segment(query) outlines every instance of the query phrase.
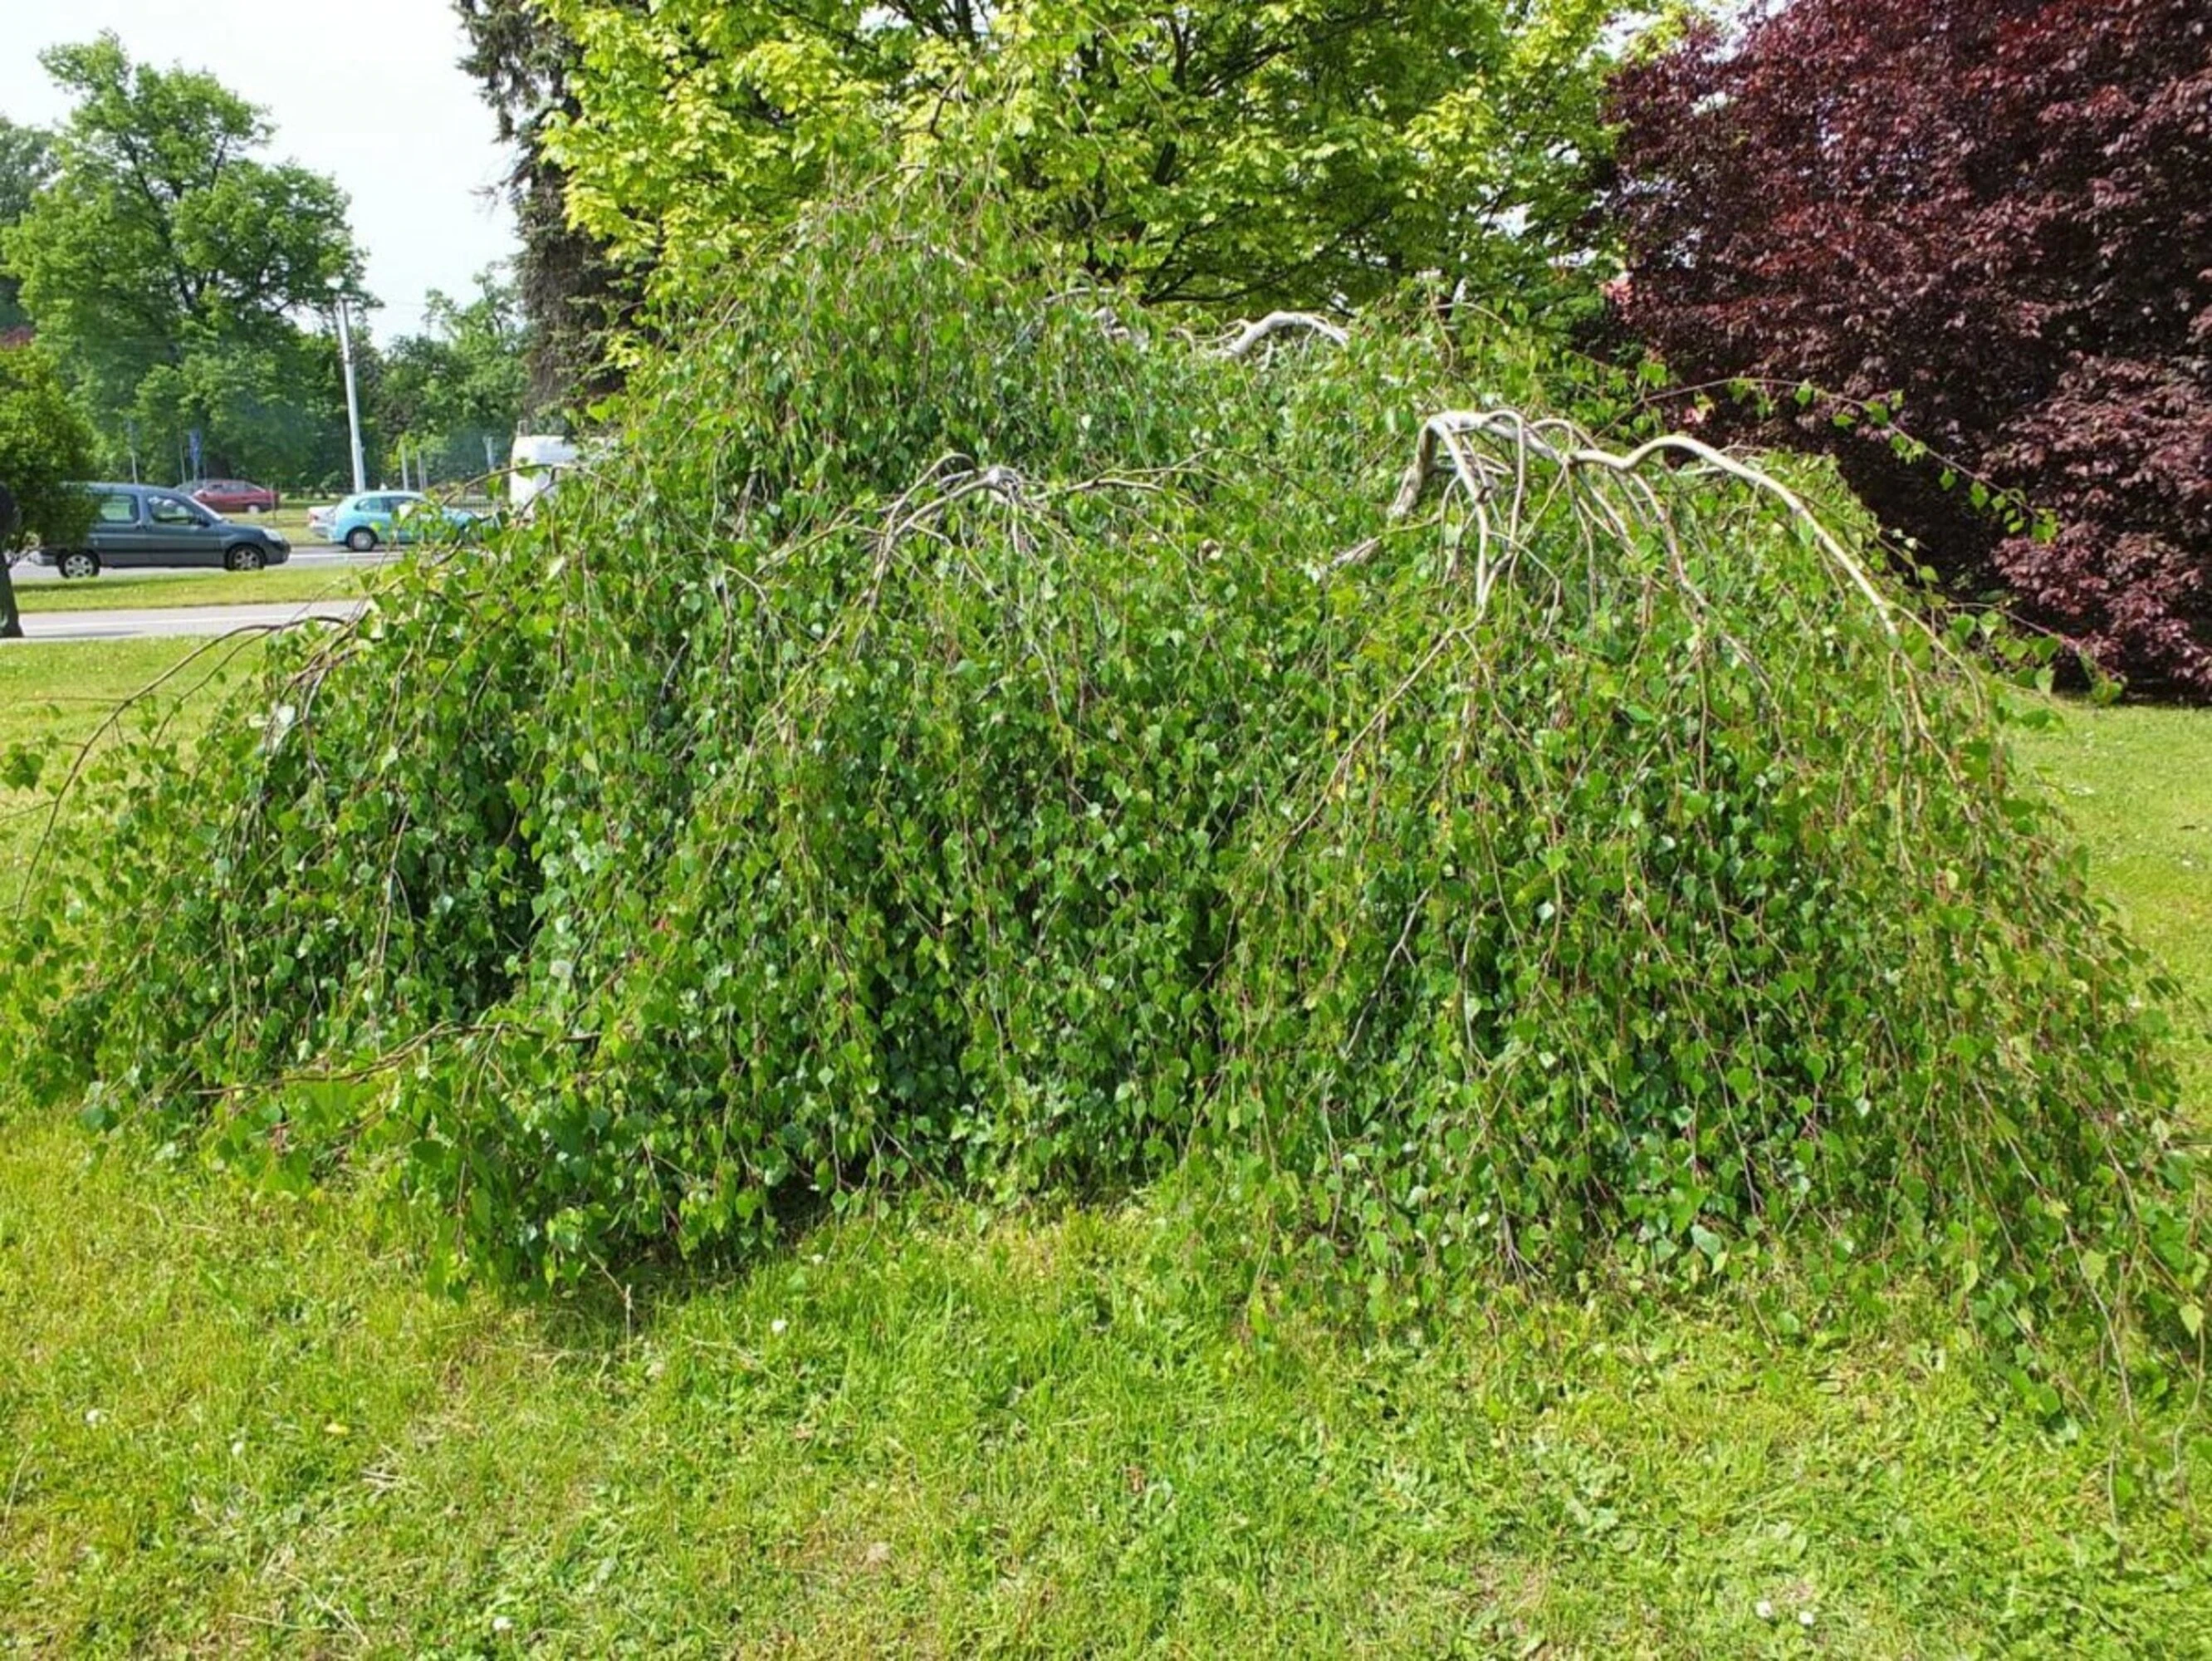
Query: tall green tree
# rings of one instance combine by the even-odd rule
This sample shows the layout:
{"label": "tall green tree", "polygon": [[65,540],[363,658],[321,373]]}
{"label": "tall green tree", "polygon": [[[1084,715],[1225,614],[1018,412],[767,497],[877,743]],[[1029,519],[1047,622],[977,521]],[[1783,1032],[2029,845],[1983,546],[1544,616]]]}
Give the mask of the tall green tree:
{"label": "tall green tree", "polygon": [[526,412],[532,422],[544,418],[579,394],[610,392],[615,383],[600,369],[601,342],[608,329],[635,308],[641,272],[611,257],[602,240],[571,220],[566,208],[568,174],[542,141],[551,121],[574,118],[580,107],[571,84],[581,57],[574,39],[534,0],[453,0],[468,46],[459,64],[477,82],[497,123],[500,141],[514,147],[514,164],[505,184],[522,244],[514,276],[520,305],[529,320]]}
{"label": "tall green tree", "polygon": [[530,342],[514,282],[496,267],[479,273],[476,294],[460,301],[433,289],[427,297],[423,331],[396,339],[383,350],[371,402],[371,424],[388,451],[405,453],[417,467],[427,460],[437,478],[469,478],[500,464],[528,405]]}
{"label": "tall green tree", "polygon": [[19,637],[22,635],[9,569],[33,538],[52,545],[67,543],[88,528],[91,500],[71,485],[91,472],[94,441],[91,427],[72,399],[49,356],[36,345],[0,346],[0,637]]}
{"label": "tall green tree", "polygon": [[[42,129],[19,124],[0,115],[0,232],[21,220],[52,176],[54,164],[51,136]],[[0,331],[27,324],[29,317],[20,304],[20,280],[0,261]]]}
{"label": "tall green tree", "polygon": [[1134,279],[1147,297],[1252,307],[1275,302],[1354,302],[1422,271],[1490,296],[1539,292],[1585,249],[1589,172],[1604,143],[1599,97],[1610,53],[1643,7],[1624,0],[1014,0],[994,5],[961,0],[545,0],[545,10],[574,43],[572,109],[549,117],[543,143],[567,175],[570,218],[621,258],[654,264],[665,283],[715,263],[815,197],[849,158],[937,159],[1000,178],[1036,205],[1039,229],[1099,276]]}
{"label": "tall green tree", "polygon": [[245,472],[282,457],[268,443],[272,411],[284,411],[277,425],[306,429],[317,414],[286,391],[285,373],[308,347],[300,319],[321,315],[333,277],[357,283],[361,259],[346,222],[346,198],[330,179],[301,167],[259,159],[273,135],[263,113],[204,73],[135,64],[112,33],[88,44],[51,48],[40,61],[76,103],[56,142],[54,179],[0,241],[0,253],[21,279],[22,302],[86,399],[112,448],[134,429],[137,448],[161,455],[198,449],[200,460]]}

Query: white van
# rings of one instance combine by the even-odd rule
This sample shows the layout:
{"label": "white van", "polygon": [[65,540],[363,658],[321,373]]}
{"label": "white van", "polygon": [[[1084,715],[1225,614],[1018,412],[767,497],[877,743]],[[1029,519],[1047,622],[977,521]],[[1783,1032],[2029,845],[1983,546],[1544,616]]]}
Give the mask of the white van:
{"label": "white van", "polygon": [[510,459],[509,490],[510,508],[518,514],[526,513],[536,499],[554,487],[562,472],[579,464],[582,454],[574,441],[554,435],[518,435],[514,441]]}

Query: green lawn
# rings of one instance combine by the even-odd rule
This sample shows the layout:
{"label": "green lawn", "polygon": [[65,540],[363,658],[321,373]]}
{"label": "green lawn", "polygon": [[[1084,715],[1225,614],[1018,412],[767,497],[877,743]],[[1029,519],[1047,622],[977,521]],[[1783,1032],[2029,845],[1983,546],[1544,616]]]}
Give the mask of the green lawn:
{"label": "green lawn", "polygon": [[2198,1122],[2212,1126],[2212,1032],[2207,1030],[2207,1006],[2212,1006],[2212,712],[2122,708],[2068,710],[2056,732],[2038,734],[2024,747],[2069,809],[2088,849],[2098,884],[2136,934],[2195,995],[2198,1007],[2184,1013],[2191,1040],[2182,1053]]}
{"label": "green lawn", "polygon": [[24,614],[142,608],[173,608],[344,599],[360,596],[374,570],[346,566],[285,567],[251,573],[106,574],[88,581],[20,583],[15,592]]}
{"label": "green lawn", "polygon": [[326,503],[303,499],[296,502],[288,500],[278,510],[267,514],[247,516],[247,522],[259,524],[285,537],[296,547],[322,545],[322,539],[309,529],[307,517],[309,508]]}
{"label": "green lawn", "polygon": [[[121,642],[13,642],[0,646],[0,761],[19,746],[42,746],[50,780],[68,769],[77,745],[100,732],[121,702],[161,684],[133,707],[135,719],[159,720],[173,714],[187,737],[220,693],[221,679],[203,684],[210,674],[244,667],[258,648],[258,641],[201,642],[151,638]],[[48,817],[40,808],[43,797],[0,784],[0,907],[14,906],[22,870],[36,849]],[[194,691],[199,694],[179,711],[179,701]]]}
{"label": "green lawn", "polygon": [[141,691],[179,663],[193,648],[193,642],[159,639],[121,642],[18,643],[0,646],[0,747],[47,738],[75,739],[84,736],[124,699]]}
{"label": "green lawn", "polygon": [[[32,1653],[1630,1656],[2212,1656],[2212,1419],[2190,1403],[2147,1402],[2051,1433],[2010,1409],[1945,1301],[1911,1286],[1844,1310],[1786,1288],[1652,1306],[1495,1295],[1475,1317],[1387,1345],[1307,1319],[1218,1245],[1234,1224],[1171,1186],[1115,1208],[1002,1214],[939,1200],[821,1228],[754,1269],[567,1300],[483,1290],[460,1303],[426,1293],[406,1236],[349,1190],[289,1199],[24,1116],[0,1121],[0,1642]],[[2033,753],[2069,796],[2108,891],[2198,991],[2212,990],[2202,834],[2212,808],[2212,715],[2082,710]],[[107,697],[181,648],[156,642],[44,660],[45,684]],[[33,723],[4,678],[64,647],[0,654],[0,748]]]}

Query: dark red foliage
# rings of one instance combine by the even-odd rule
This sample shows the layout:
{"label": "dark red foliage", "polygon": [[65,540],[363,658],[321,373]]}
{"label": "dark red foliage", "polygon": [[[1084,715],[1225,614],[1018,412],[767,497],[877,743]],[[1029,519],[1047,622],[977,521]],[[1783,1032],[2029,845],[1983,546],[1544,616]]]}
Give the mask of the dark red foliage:
{"label": "dark red foliage", "polygon": [[1686,384],[1753,378],[1871,402],[1902,395],[1899,426],[2060,520],[2054,540],[2017,532],[1936,485],[1940,465],[1899,461],[1881,434],[1836,427],[1831,402],[1768,417],[1725,401],[1714,417],[1736,432],[1832,452],[1868,504],[1961,591],[2008,590],[2023,615],[2057,629],[2140,688],[2212,698],[2212,0],[1796,0],[1729,38],[1710,30],[1617,80],[1612,113],[1622,125],[1610,198],[1630,252],[1624,319]]}

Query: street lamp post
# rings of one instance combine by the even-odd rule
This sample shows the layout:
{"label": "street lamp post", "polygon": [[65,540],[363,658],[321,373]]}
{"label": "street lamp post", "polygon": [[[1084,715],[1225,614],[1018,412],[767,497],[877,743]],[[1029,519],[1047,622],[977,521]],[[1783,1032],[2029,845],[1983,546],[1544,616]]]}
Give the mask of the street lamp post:
{"label": "street lamp post", "polygon": [[343,278],[331,278],[329,286],[334,295],[348,410],[353,489],[356,495],[366,491],[366,478],[356,385],[355,359],[347,306],[348,297]]}

